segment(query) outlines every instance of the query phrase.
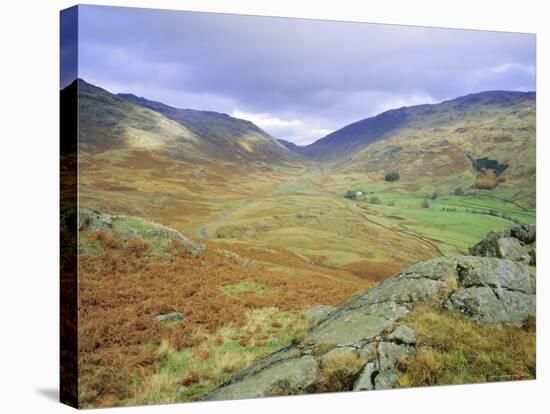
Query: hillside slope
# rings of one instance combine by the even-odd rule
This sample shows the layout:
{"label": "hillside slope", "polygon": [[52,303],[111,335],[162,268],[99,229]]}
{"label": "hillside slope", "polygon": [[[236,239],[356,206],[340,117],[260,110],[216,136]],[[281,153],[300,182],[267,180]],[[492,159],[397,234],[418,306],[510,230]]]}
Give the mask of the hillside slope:
{"label": "hillside slope", "polygon": [[246,158],[255,158],[260,160],[285,161],[294,159],[293,154],[268,134],[250,121],[234,118],[228,115],[216,112],[177,108],[130,94],[118,94],[119,97],[127,101],[155,111],[178,123],[198,136],[202,138],[204,147],[211,153],[221,156],[233,153]]}
{"label": "hillside slope", "polygon": [[79,118],[79,135],[78,139],[80,151],[85,151],[99,152],[115,148],[147,148],[160,147],[170,144],[177,144],[191,150],[196,142],[198,137],[186,128],[156,112],[128,102],[114,95],[103,89],[79,79],[64,89],[76,89],[78,94]]}
{"label": "hillside slope", "polygon": [[122,213],[151,218],[181,230],[194,232],[207,221],[213,220],[225,208],[230,207],[258,194],[265,194],[275,186],[299,173],[304,166],[300,159],[251,122],[211,112],[181,110],[141,99],[136,103],[79,79],[61,91],[62,105],[77,93],[79,122],[78,151],[79,175],[79,204],[93,209],[118,214]]}
{"label": "hillside slope", "polygon": [[[392,184],[392,190],[408,193],[425,193],[452,194],[458,187],[467,192],[483,190],[488,194],[513,201],[529,208],[535,207],[536,139],[536,93],[493,91],[473,94],[438,104],[416,106],[391,110],[374,117],[351,124],[329,135],[306,147],[301,147],[296,152],[319,161],[333,173],[349,176],[355,175],[359,180],[369,182],[384,182],[384,174],[394,170],[400,172],[401,180]],[[490,174],[492,181],[484,188],[475,182],[484,178],[484,174]]]}
{"label": "hillside slope", "polygon": [[291,151],[295,154],[305,158],[311,158],[308,152],[308,147],[306,146],[300,146],[292,142],[282,139],[277,139],[278,142],[285,147]]}
{"label": "hillside slope", "polygon": [[72,91],[78,93],[79,103],[79,151],[98,153],[107,150],[127,148],[159,149],[172,158],[179,159],[232,162],[285,164],[296,160],[296,156],[267,133],[249,121],[233,118],[227,115],[214,112],[179,109],[127,94],[115,95],[104,89],[78,79],[63,90],[61,96],[68,96]]}
{"label": "hillside slope", "polygon": [[468,95],[437,104],[427,104],[388,110],[376,116],[364,119],[348,125],[322,138],[307,146],[301,148],[299,152],[321,160],[331,159],[350,155],[379,140],[390,137],[398,130],[408,128],[416,128],[423,129],[440,127],[462,121],[469,121],[488,116],[492,116],[496,112],[505,111],[511,108],[515,111],[535,104],[535,92],[488,91]]}

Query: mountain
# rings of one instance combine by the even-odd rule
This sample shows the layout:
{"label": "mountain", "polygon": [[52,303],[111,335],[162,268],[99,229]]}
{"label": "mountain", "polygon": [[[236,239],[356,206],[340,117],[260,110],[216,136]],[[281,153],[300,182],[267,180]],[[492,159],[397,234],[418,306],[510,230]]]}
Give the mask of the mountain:
{"label": "mountain", "polygon": [[[348,125],[305,147],[289,148],[298,154],[323,163],[325,170],[351,178],[353,174],[362,181],[366,178],[372,182],[383,182],[386,172],[399,171],[400,180],[392,184],[395,190],[410,192],[449,194],[458,189],[470,189],[475,190],[492,187],[488,194],[515,201],[526,207],[535,208],[536,140],[536,96],[534,92],[491,91],[473,94],[437,104],[428,104],[396,109]],[[489,185],[482,184],[485,172],[495,175],[488,178]]]}
{"label": "mountain", "polygon": [[307,146],[296,148],[290,148],[301,154],[320,160],[327,160],[350,155],[379,140],[390,137],[398,131],[407,128],[414,128],[439,127],[462,121],[470,120],[492,114],[497,111],[533,104],[535,100],[535,92],[488,91],[469,95],[437,104],[427,104],[390,110],[373,117],[367,118],[348,125],[326,136]]}
{"label": "mountain", "polygon": [[62,91],[62,97],[77,89],[79,110],[79,144],[81,150],[95,152],[117,148],[153,148],[162,150],[174,158],[230,162],[287,163],[296,159],[295,155],[258,127],[250,122],[214,112],[174,108],[164,104],[127,94],[115,95],[104,89],[78,79]]}
{"label": "mountain", "polygon": [[[469,190],[486,186],[483,175],[492,171],[489,194],[510,200],[529,208],[535,207],[536,138],[536,96],[534,92],[489,91],[473,94],[436,104],[428,104],[394,109],[348,125],[303,148],[285,140],[277,140],[251,122],[216,112],[177,108],[130,94],[116,95],[79,79],[62,91],[61,96],[74,96],[76,89],[78,94],[80,155],[116,151],[108,156],[116,169],[116,160],[122,157],[129,163],[135,157],[143,162],[143,157],[154,158],[147,165],[155,165],[161,158],[207,168],[211,174],[221,166],[238,170],[259,171],[265,168],[272,169],[279,166],[302,165],[309,159],[322,164],[325,173],[347,178],[347,182],[383,182],[386,172],[398,171],[401,179],[387,187],[391,191],[448,194],[460,189]],[[121,150],[141,151],[146,150],[148,154],[123,155]],[[215,173],[221,179],[225,174],[220,170]],[[108,159],[106,155],[97,159],[93,163]]]}
{"label": "mountain", "polygon": [[153,101],[130,94],[117,94],[121,98],[132,103],[155,111],[178,123],[204,140],[204,146],[208,147],[208,151],[219,154],[225,154],[229,148],[249,157],[277,160],[288,160],[293,158],[292,154],[282,145],[267,133],[251,122],[217,112],[175,108],[160,102]]}
{"label": "mountain", "polygon": [[309,145],[299,148],[297,152],[303,155],[316,159],[322,160],[331,159],[351,154],[361,148],[381,138],[395,130],[406,123],[409,115],[404,109],[397,109],[388,111],[374,117],[361,120],[346,126],[320,139]]}
{"label": "mountain", "polygon": [[294,143],[283,139],[277,139],[278,142],[282,145],[291,150],[299,150],[301,147]]}
{"label": "mountain", "polygon": [[151,218],[179,229],[198,231],[205,214],[215,215],[224,210],[221,203],[206,201],[226,197],[230,204],[236,199],[247,199],[260,191],[264,193],[286,179],[300,164],[302,160],[254,124],[225,115],[211,112],[180,110],[142,99],[124,98],[79,79],[61,91],[61,110],[66,121],[68,109],[78,124],[78,136],[63,125],[62,143],[78,143],[78,204],[97,211]]}
{"label": "mountain", "polygon": [[130,103],[103,89],[79,79],[64,89],[76,89],[78,97],[79,145],[81,151],[99,152],[115,148],[157,148],[176,143],[180,146],[190,150],[194,149],[194,144],[198,139],[196,135],[179,124],[152,110]]}

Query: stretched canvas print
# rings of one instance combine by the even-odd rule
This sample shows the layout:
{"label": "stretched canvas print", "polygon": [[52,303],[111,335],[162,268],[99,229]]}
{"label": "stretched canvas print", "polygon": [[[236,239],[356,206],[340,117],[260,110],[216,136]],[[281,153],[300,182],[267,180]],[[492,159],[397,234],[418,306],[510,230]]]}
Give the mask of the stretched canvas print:
{"label": "stretched canvas print", "polygon": [[96,6],[76,6],[61,12],[61,398],[64,403],[83,408],[258,397],[535,379],[536,165],[535,34],[529,34]]}

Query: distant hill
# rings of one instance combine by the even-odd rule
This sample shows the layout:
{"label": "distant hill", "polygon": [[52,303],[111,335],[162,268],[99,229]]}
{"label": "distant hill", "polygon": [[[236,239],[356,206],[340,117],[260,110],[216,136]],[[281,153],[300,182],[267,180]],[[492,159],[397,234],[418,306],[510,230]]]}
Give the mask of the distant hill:
{"label": "distant hill", "polygon": [[246,120],[236,118],[217,112],[175,108],[160,102],[153,101],[130,94],[118,94],[118,97],[130,102],[155,111],[180,124],[197,136],[202,138],[204,146],[211,152],[221,155],[226,155],[229,149],[247,157],[277,160],[288,160],[293,158],[292,154],[282,145],[267,133],[251,122]]}
{"label": "distant hill", "polygon": [[307,146],[301,146],[289,141],[282,139],[277,139],[277,141],[295,154],[305,158],[310,158],[310,157],[307,150]]}
{"label": "distant hill", "polygon": [[[390,110],[371,118],[364,119],[346,126],[307,146],[300,146],[284,140],[277,140],[251,122],[215,112],[181,109],[128,94],[116,95],[79,79],[62,91],[60,99],[78,94],[79,124],[79,150],[94,154],[112,150],[128,149],[134,151],[141,149],[151,150],[173,160],[198,162],[202,165],[231,165],[235,168],[260,169],[264,167],[303,164],[309,160],[323,164],[324,172],[349,176],[358,173],[357,179],[383,183],[386,172],[397,171],[401,178],[390,185],[402,192],[413,192],[449,194],[457,190],[475,190],[481,175],[490,170],[496,175],[495,187],[488,194],[514,201],[526,207],[535,207],[536,161],[536,96],[534,92],[491,91],[473,94],[436,104],[427,104]],[[113,161],[122,155],[113,153]]]}
{"label": "distant hill", "polygon": [[174,158],[190,159],[215,160],[234,162],[253,162],[282,163],[295,161],[296,156],[265,132],[249,121],[234,118],[224,114],[213,112],[174,108],[164,104],[127,94],[116,95],[79,78],[61,92],[63,97],[77,90],[79,101],[79,144],[81,150],[96,152],[116,148],[155,148],[163,150]]}
{"label": "distant hill", "polygon": [[426,104],[389,110],[378,115],[352,123],[322,138],[307,146],[295,148],[291,148],[301,154],[320,160],[334,159],[340,157],[350,155],[381,139],[387,138],[400,129],[415,127],[422,128],[443,126],[462,120],[482,117],[497,110],[531,104],[535,103],[535,92],[488,91],[469,95],[437,104]]}
{"label": "distant hill", "polygon": [[138,147],[150,148],[163,146],[176,143],[190,150],[194,147],[197,137],[194,133],[159,113],[127,101],[101,88],[88,83],[80,78],[64,89],[63,93],[70,89],[77,89],[79,110],[79,144],[81,150],[96,152],[114,148]]}
{"label": "distant hill", "polygon": [[368,176],[375,182],[383,182],[385,173],[396,170],[402,178],[392,185],[408,192],[435,192],[448,194],[458,189],[475,190],[476,181],[484,168],[493,171],[498,177],[498,186],[488,194],[516,201],[526,207],[535,207],[536,139],[536,96],[534,92],[491,91],[473,94],[436,104],[427,104],[390,110],[376,116],[350,124],[305,147],[286,146],[300,155],[323,163],[327,170],[348,175],[355,173]]}
{"label": "distant hill", "polygon": [[278,142],[284,146],[289,149],[294,150],[300,147],[294,143],[291,142],[283,139],[277,139]]}

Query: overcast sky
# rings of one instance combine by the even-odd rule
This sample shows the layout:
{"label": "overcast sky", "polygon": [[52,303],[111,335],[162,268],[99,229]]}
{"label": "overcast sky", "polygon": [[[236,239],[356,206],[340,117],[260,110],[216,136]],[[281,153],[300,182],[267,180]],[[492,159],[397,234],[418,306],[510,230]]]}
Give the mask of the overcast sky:
{"label": "overcast sky", "polygon": [[302,144],[310,143],[343,126],[392,108],[440,101],[479,91],[496,89],[535,91],[536,48],[534,35],[326,21],[230,15],[92,6],[79,6],[79,77],[111,91],[132,93],[177,107],[217,111],[250,120],[274,136]]}

